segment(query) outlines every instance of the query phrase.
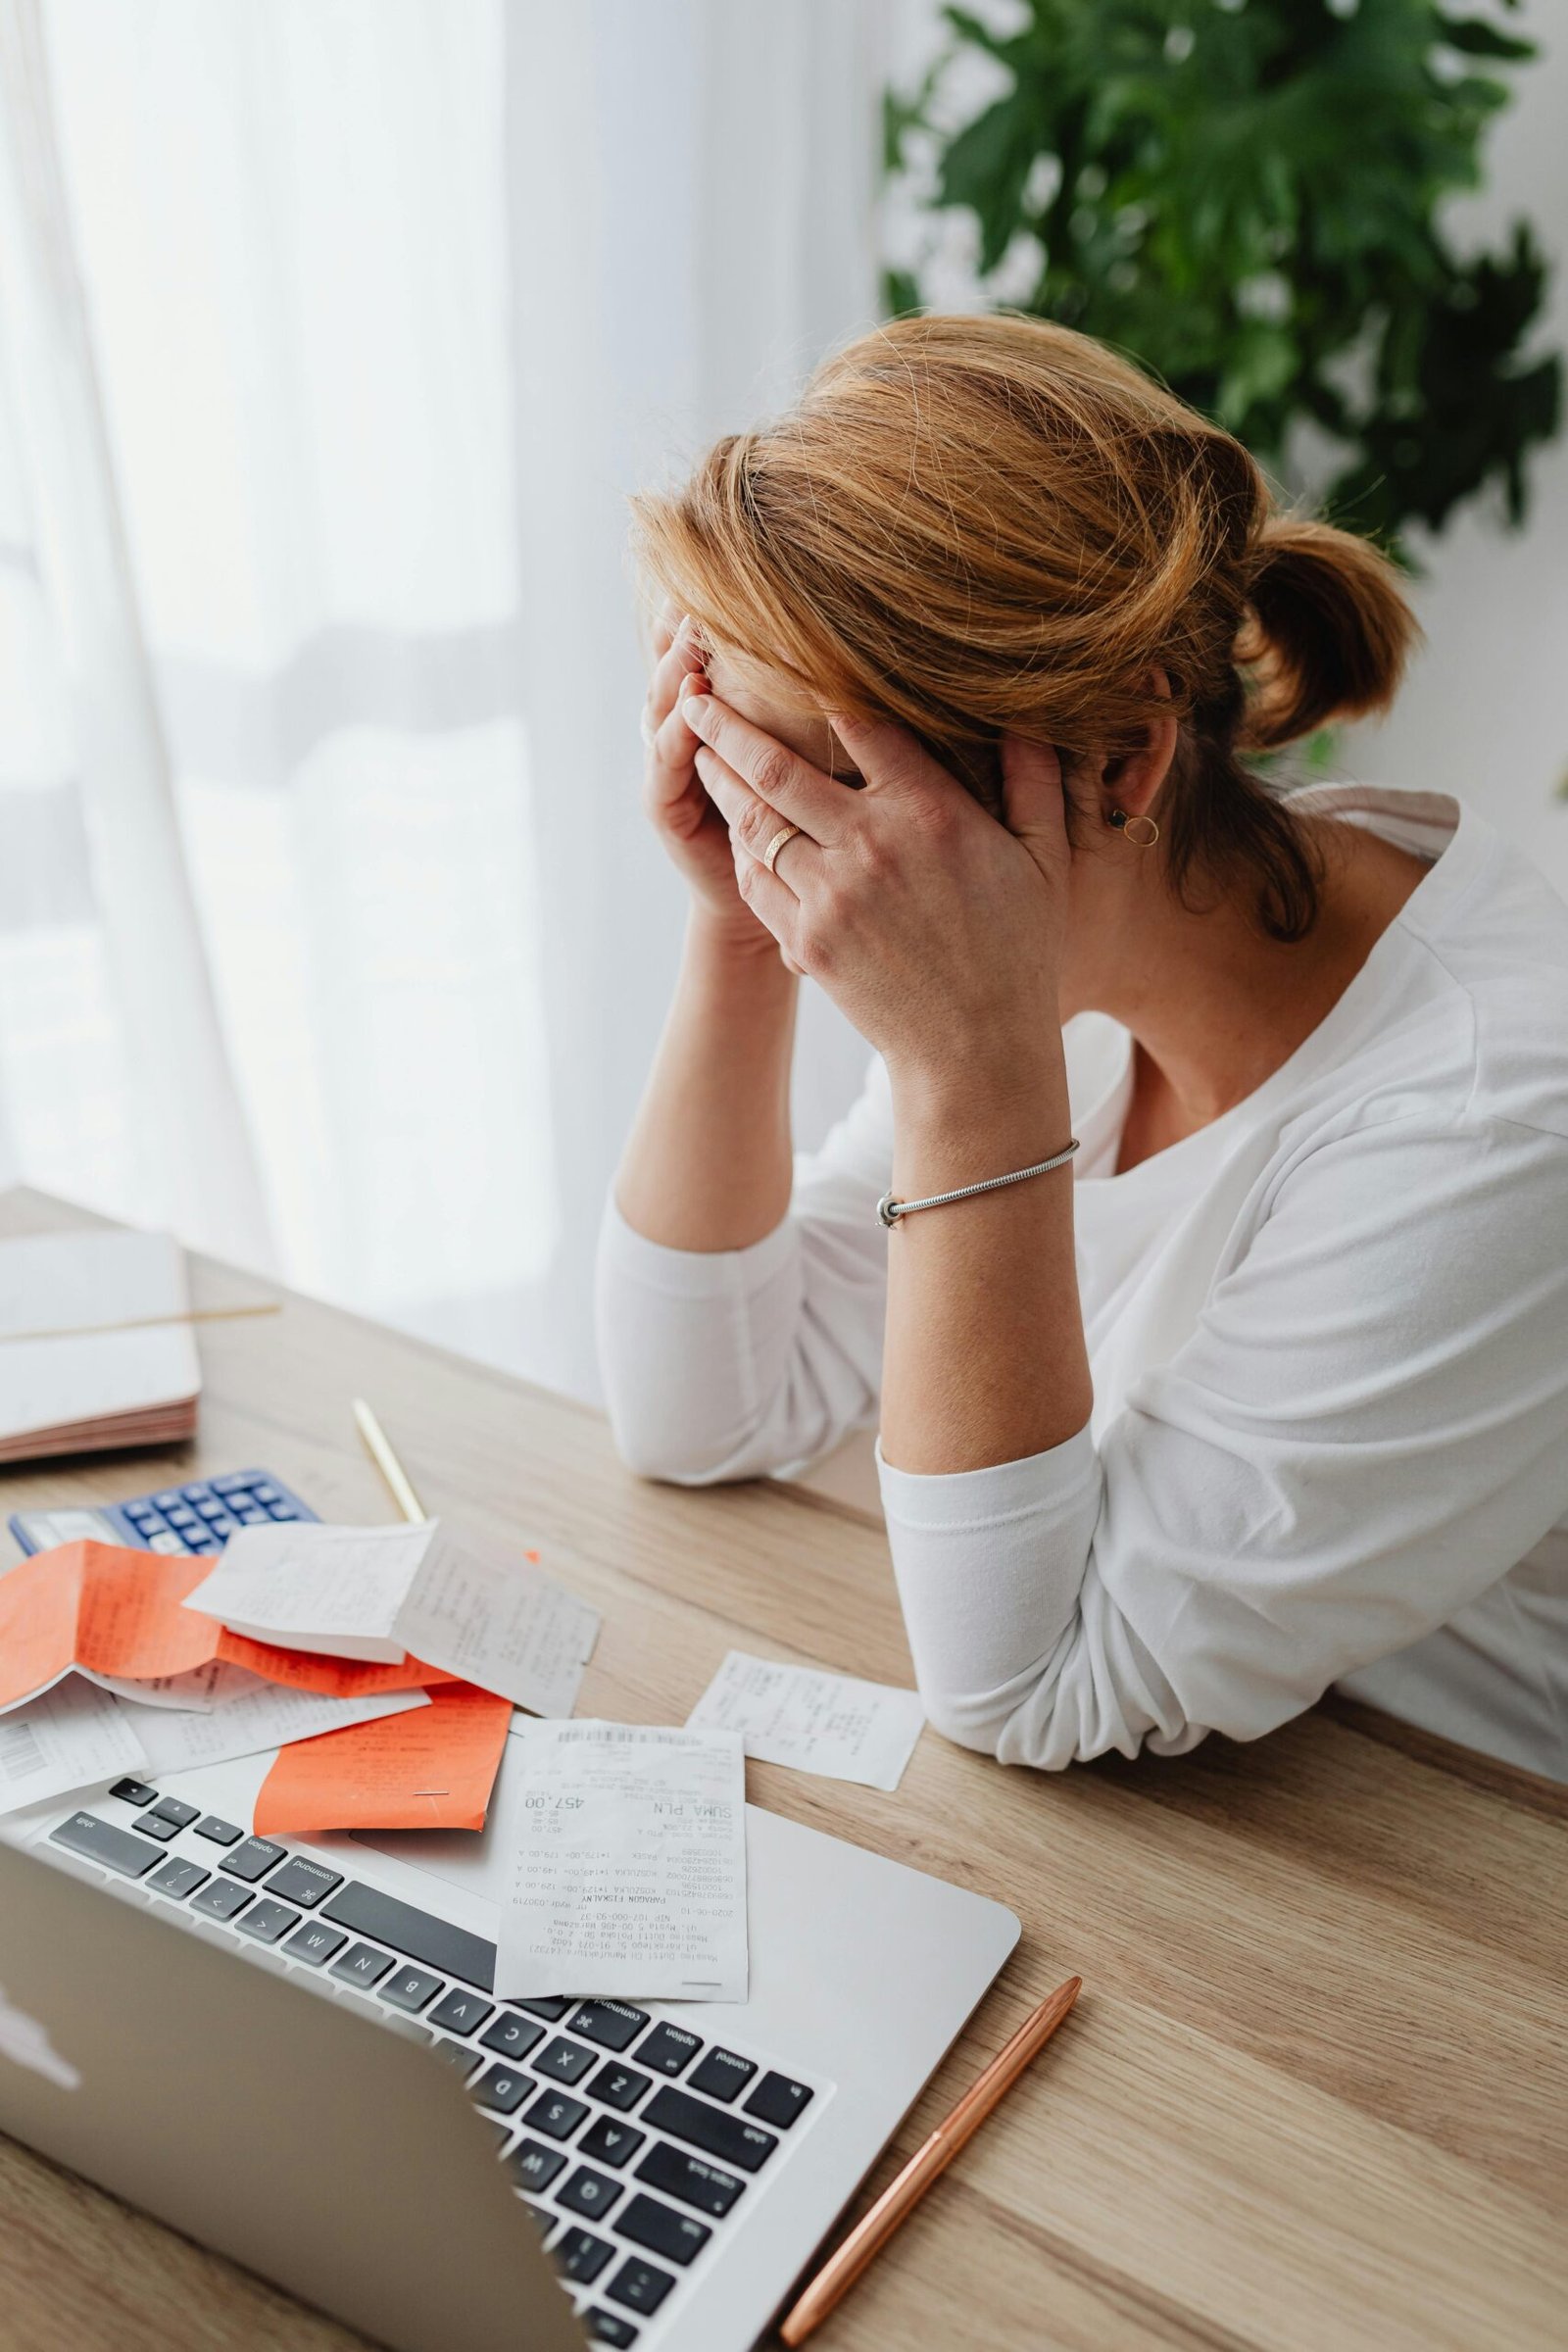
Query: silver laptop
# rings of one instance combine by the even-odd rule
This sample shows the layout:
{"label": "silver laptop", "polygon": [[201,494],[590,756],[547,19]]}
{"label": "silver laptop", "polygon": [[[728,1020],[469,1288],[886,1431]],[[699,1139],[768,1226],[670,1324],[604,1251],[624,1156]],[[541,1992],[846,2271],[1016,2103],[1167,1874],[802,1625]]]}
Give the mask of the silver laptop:
{"label": "silver laptop", "polygon": [[510,1740],[486,1833],[260,1840],[247,1833],[270,1755],[204,1769],[154,1788],[124,1781],[0,1822],[0,2129],[401,2352],[560,2352],[584,2344],[744,2352],[776,2316],[818,2244],[1013,1947],[1019,1924],[1003,1906],[748,1806],[751,1997],[741,2005],[492,1999],[497,1877],[517,1793],[519,1743]]}

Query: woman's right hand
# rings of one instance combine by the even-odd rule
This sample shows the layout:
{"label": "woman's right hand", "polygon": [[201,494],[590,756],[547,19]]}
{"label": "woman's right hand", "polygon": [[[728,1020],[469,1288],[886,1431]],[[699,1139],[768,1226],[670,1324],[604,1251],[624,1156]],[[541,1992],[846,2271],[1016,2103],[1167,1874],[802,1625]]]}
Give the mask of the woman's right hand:
{"label": "woman's right hand", "polygon": [[681,717],[682,699],[710,691],[694,623],[666,612],[654,626],[655,663],[642,719],[646,749],[644,806],[661,841],[689,885],[696,906],[709,923],[743,947],[773,947],[772,939],[740,896],[728,826],[699,778],[694,762],[698,740]]}

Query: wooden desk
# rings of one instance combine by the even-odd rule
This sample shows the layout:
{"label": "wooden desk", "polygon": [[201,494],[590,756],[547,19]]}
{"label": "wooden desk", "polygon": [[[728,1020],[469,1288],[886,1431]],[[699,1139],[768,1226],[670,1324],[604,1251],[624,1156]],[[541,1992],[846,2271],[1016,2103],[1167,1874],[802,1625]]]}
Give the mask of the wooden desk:
{"label": "wooden desk", "polygon": [[[900,2159],[1047,1989],[1074,1970],[1087,1984],[1075,2017],[824,2330],[823,2352],[1493,2352],[1562,2345],[1568,2302],[1568,1793],[1352,1708],[1333,1708],[1246,1749],[1215,1740],[1184,1761],[1099,1764],[1054,1779],[1004,1769],[925,1735],[899,1793],[884,1795],[751,1765],[750,1789],[763,1804],[1004,1900],[1025,1926],[1014,1960],[899,2137]],[[622,1471],[595,1414],[344,1314],[293,1298],[279,1317],[204,1326],[205,1401],[195,1451],[4,1475],[0,1506],[113,1497],[182,1477],[264,1463],[334,1519],[380,1520],[391,1511],[348,1417],[352,1393],[373,1398],[429,1507],[574,1556],[570,1576],[606,1617],[583,1711],[678,1724],[731,1644],[906,1684],[911,1674],[881,1534],[848,1510],[768,1483],[698,1494],[641,1485]],[[356,2338],[14,2145],[0,2139],[0,2341],[12,2352],[341,2352]],[[81,1221],[61,1205],[15,1193],[0,1200],[0,1231]],[[200,1264],[198,1304],[255,1294],[246,1279]]]}

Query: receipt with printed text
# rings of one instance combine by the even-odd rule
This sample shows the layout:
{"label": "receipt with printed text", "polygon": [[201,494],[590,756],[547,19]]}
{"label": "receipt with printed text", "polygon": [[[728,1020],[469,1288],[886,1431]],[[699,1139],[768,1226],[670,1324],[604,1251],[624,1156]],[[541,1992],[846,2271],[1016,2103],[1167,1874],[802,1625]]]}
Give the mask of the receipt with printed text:
{"label": "receipt with printed text", "polygon": [[524,1769],[500,1935],[496,1987],[504,1997],[575,1993],[607,1997],[743,2001],[748,1990],[744,1751],[737,1734],[582,1722],[539,1722],[519,1728]]}

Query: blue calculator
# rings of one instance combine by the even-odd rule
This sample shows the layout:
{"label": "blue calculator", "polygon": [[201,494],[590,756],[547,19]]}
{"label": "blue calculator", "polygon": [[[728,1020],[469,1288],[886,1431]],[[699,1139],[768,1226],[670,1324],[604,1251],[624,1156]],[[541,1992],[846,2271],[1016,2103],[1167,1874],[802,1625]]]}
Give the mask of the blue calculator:
{"label": "blue calculator", "polygon": [[220,1549],[237,1527],[273,1521],[317,1521],[318,1515],[270,1472],[247,1470],[164,1490],[123,1502],[92,1507],[77,1506],[15,1513],[8,1523],[24,1553],[30,1554],[80,1539],[146,1548],[165,1554],[193,1554]]}

